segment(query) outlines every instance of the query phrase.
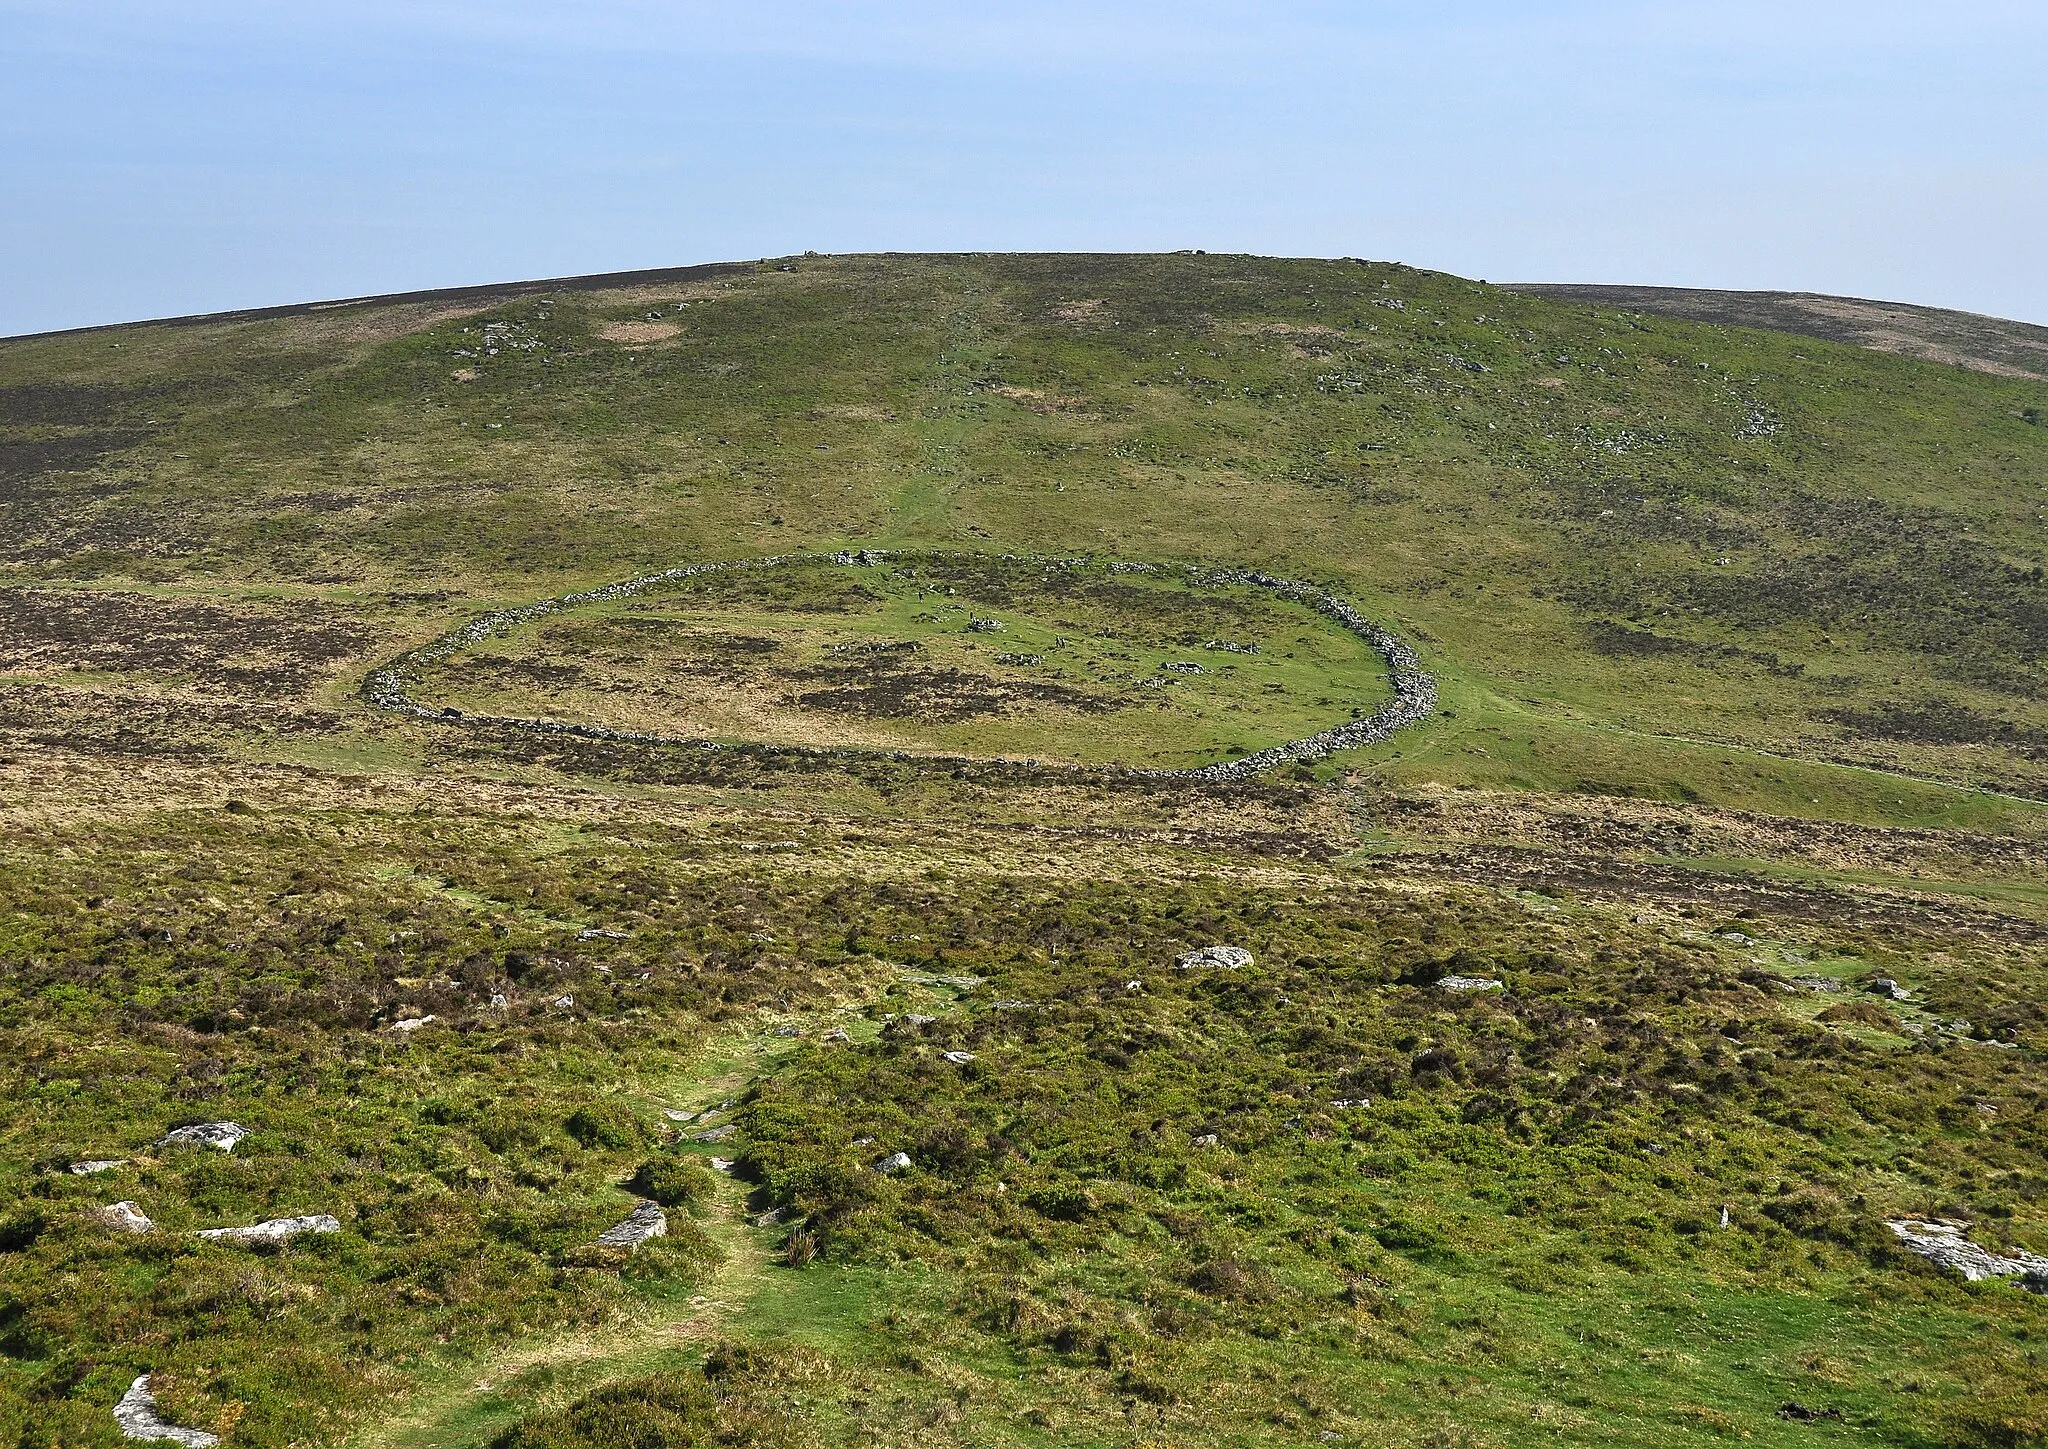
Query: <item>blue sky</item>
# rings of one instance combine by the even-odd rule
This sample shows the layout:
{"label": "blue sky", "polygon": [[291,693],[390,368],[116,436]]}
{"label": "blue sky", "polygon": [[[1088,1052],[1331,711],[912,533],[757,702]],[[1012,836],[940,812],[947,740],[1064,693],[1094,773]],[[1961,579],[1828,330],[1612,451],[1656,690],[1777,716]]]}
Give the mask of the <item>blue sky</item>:
{"label": "blue sky", "polygon": [[768,255],[805,250],[1207,250],[1391,258],[1481,277],[1809,289],[1934,303],[2048,321],[2048,3],[1990,0],[1632,3],[1628,0],[1361,0],[1357,3],[933,3],[453,0],[0,0],[0,334],[315,298]]}

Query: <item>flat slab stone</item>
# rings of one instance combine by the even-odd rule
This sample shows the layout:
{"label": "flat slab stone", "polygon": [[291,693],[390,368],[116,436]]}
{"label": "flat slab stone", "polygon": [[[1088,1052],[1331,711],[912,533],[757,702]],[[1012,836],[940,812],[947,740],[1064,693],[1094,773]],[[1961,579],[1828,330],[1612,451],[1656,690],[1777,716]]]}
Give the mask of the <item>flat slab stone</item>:
{"label": "flat slab stone", "polygon": [[250,1134],[247,1129],[234,1122],[225,1121],[186,1126],[173,1130],[157,1141],[156,1146],[208,1146],[231,1152],[238,1143]]}
{"label": "flat slab stone", "polygon": [[1453,975],[1438,979],[1436,985],[1441,989],[1457,991],[1480,991],[1503,990],[1505,985],[1498,979]]}
{"label": "flat slab stone", "polygon": [[318,1214],[274,1219],[243,1227],[228,1227],[197,1231],[196,1236],[204,1239],[246,1244],[282,1242],[299,1235],[340,1232],[341,1225],[333,1215]]}
{"label": "flat slab stone", "polygon": [[600,1235],[596,1240],[599,1246],[620,1247],[632,1250],[653,1238],[666,1235],[668,1228],[666,1214],[656,1202],[642,1201],[632,1214]]}
{"label": "flat slab stone", "polygon": [[1252,953],[1241,947],[1218,944],[1195,949],[1182,954],[1176,960],[1177,968],[1183,970],[1210,968],[1235,969],[1251,965],[1254,959]]}
{"label": "flat slab stone", "polygon": [[2016,1278],[2031,1291],[2048,1294],[2048,1259],[2022,1252],[2008,1258],[1968,1241],[1966,1225],[1949,1221],[1895,1220],[1886,1224],[1906,1248],[1973,1282],[1999,1278]]}
{"label": "flat slab stone", "polygon": [[127,1159],[119,1160],[86,1160],[69,1164],[69,1174],[81,1176],[100,1174],[127,1165]]}
{"label": "flat slab stone", "polygon": [[124,1437],[135,1440],[170,1441],[196,1449],[210,1449],[221,1442],[218,1436],[208,1432],[178,1427],[165,1423],[159,1415],[158,1406],[149,1386],[150,1375],[144,1374],[136,1378],[112,1411]]}

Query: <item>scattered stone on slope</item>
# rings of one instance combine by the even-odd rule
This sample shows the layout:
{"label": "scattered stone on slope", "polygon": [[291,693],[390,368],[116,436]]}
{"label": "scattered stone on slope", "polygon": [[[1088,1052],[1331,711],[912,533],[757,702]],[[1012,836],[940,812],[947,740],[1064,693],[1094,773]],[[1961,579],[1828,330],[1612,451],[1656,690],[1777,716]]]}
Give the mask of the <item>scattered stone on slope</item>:
{"label": "scattered stone on slope", "polygon": [[1219,944],[1198,948],[1184,953],[1176,959],[1176,966],[1182,970],[1209,968],[1237,969],[1252,964],[1254,958],[1251,952],[1240,947]]}
{"label": "scattered stone on slope", "polygon": [[732,1174],[736,1165],[735,1160],[713,1156],[709,1160],[711,1166],[714,1170],[724,1174]]}
{"label": "scattered stone on slope", "polygon": [[1441,989],[1456,991],[1480,991],[1503,990],[1505,985],[1498,979],[1457,975],[1451,975],[1439,979],[1436,984]]}
{"label": "scattered stone on slope", "polygon": [[150,1375],[144,1374],[136,1378],[112,1411],[124,1437],[135,1440],[170,1441],[195,1449],[208,1449],[220,1443],[219,1437],[211,1433],[168,1425],[159,1417],[158,1406],[149,1386]]}
{"label": "scattered stone on slope", "polygon": [[917,1013],[907,1013],[903,1015],[902,1020],[915,1027],[920,1027],[934,1023],[938,1019],[934,1016]]}
{"label": "scattered stone on slope", "polygon": [[333,1215],[318,1214],[269,1220],[248,1226],[200,1230],[195,1235],[204,1239],[242,1244],[278,1243],[300,1235],[340,1232],[341,1225]]}
{"label": "scattered stone on slope", "polygon": [[955,1050],[942,1053],[944,1060],[955,1065],[971,1063],[977,1059],[975,1053]]}
{"label": "scattered stone on slope", "polygon": [[738,1131],[738,1125],[733,1122],[693,1135],[692,1140],[699,1143],[712,1144],[723,1142]]}
{"label": "scattered stone on slope", "polygon": [[843,1027],[837,1027],[826,1033],[821,1037],[822,1041],[834,1043],[846,1043],[851,1041],[850,1033]]}
{"label": "scattered stone on slope", "polygon": [[598,1246],[623,1248],[631,1251],[653,1238],[666,1235],[668,1228],[666,1213],[656,1202],[643,1200],[628,1217],[601,1234],[596,1240]]}
{"label": "scattered stone on slope", "polygon": [[1895,980],[1888,977],[1879,976],[1868,979],[1865,983],[1865,989],[1871,993],[1888,997],[1896,1001],[1904,1001],[1910,999],[1910,992]]}
{"label": "scattered stone on slope", "polygon": [[411,1033],[439,1019],[434,1013],[418,1017],[400,1019],[391,1023],[390,1030],[402,1033]]}
{"label": "scattered stone on slope", "polygon": [[160,1146],[208,1146],[231,1152],[238,1143],[249,1135],[248,1130],[233,1122],[225,1121],[186,1126],[173,1130],[154,1145]]}
{"label": "scattered stone on slope", "polygon": [[2000,1255],[1967,1240],[1967,1225],[1947,1220],[1926,1221],[1912,1219],[1888,1221],[1887,1225],[1905,1247],[1941,1267],[1959,1273],[1968,1281],[1975,1282],[1995,1278],[2018,1278],[2029,1291],[2048,1294],[2048,1260],[2022,1251],[2010,1257]]}
{"label": "scattered stone on slope", "polygon": [[912,1159],[906,1152],[898,1151],[878,1159],[873,1165],[876,1172],[884,1174],[891,1174],[910,1169],[913,1165]]}
{"label": "scattered stone on slope", "polygon": [[132,1200],[123,1200],[98,1210],[95,1215],[100,1222],[117,1231],[138,1234],[148,1233],[156,1229],[153,1222]]}
{"label": "scattered stone on slope", "polygon": [[1220,1136],[1214,1132],[1191,1136],[1190,1140],[1191,1146],[1202,1147],[1215,1147],[1220,1146]]}
{"label": "scattered stone on slope", "polygon": [[73,1175],[84,1176],[107,1172],[127,1165],[127,1159],[118,1160],[85,1160],[70,1164],[68,1171]]}
{"label": "scattered stone on slope", "polygon": [[1843,989],[1841,981],[1837,978],[1824,976],[1800,976],[1791,978],[1789,984],[1798,989],[1816,993],[1838,993]]}

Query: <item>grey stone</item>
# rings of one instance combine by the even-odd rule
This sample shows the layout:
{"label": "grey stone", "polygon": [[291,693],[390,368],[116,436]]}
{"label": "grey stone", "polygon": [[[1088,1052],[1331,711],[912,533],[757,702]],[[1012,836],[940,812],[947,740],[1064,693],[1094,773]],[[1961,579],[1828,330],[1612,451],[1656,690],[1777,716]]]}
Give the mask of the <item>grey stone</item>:
{"label": "grey stone", "polygon": [[238,1143],[249,1135],[248,1130],[233,1122],[224,1121],[187,1126],[176,1129],[157,1141],[157,1146],[210,1146],[230,1153]]}
{"label": "grey stone", "polygon": [[956,1050],[943,1053],[943,1060],[953,1064],[965,1064],[974,1062],[977,1058],[974,1053]]}
{"label": "grey stone", "polygon": [[1207,968],[1236,969],[1252,964],[1254,958],[1251,952],[1240,947],[1220,944],[1193,949],[1176,958],[1176,968],[1183,970]]}
{"label": "grey stone", "polygon": [[220,1443],[219,1437],[211,1433],[169,1425],[161,1419],[156,1401],[150,1389],[150,1375],[144,1374],[136,1378],[113,1410],[113,1415],[124,1437],[136,1440],[171,1441],[192,1449],[208,1449]]}
{"label": "grey stone", "polygon": [[127,1165],[127,1159],[118,1160],[86,1160],[70,1164],[68,1171],[73,1175],[83,1176],[104,1173]]}
{"label": "grey stone", "polygon": [[394,1021],[391,1025],[390,1029],[397,1032],[409,1034],[438,1020],[437,1015],[429,1014],[415,1018],[407,1018]]}
{"label": "grey stone", "polygon": [[738,1130],[737,1124],[729,1123],[695,1135],[692,1140],[700,1143],[713,1144],[722,1142],[734,1135]]}
{"label": "grey stone", "polygon": [[1873,994],[1886,996],[1895,1001],[1902,1001],[1910,999],[1910,992],[1893,979],[1886,977],[1875,977],[1867,983],[1866,990]]}
{"label": "grey stone", "polygon": [[326,1213],[269,1220],[248,1226],[200,1230],[194,1235],[204,1239],[242,1244],[282,1242],[299,1235],[332,1233],[340,1231],[341,1225],[335,1217]]}
{"label": "grey stone", "polygon": [[1220,1136],[1214,1132],[1192,1136],[1190,1145],[1200,1147],[1215,1147],[1220,1145]]}
{"label": "grey stone", "polygon": [[118,1231],[137,1234],[154,1231],[155,1225],[133,1201],[122,1200],[99,1210],[96,1215],[103,1224]]}
{"label": "grey stone", "polygon": [[892,1174],[910,1169],[914,1164],[907,1153],[899,1151],[877,1160],[874,1164],[874,1171],[884,1174]]}
{"label": "grey stone", "polygon": [[1837,978],[1822,976],[1801,976],[1790,979],[1790,984],[1798,989],[1818,993],[1839,993],[1843,988],[1841,981]]}
{"label": "grey stone", "polygon": [[1441,989],[1456,991],[1469,991],[1480,992],[1504,989],[1504,984],[1498,979],[1452,975],[1439,979],[1436,984]]}
{"label": "grey stone", "polygon": [[652,1238],[666,1235],[668,1228],[666,1214],[657,1203],[643,1200],[628,1217],[598,1236],[596,1241],[599,1246],[620,1247],[633,1250]]}
{"label": "grey stone", "polygon": [[1972,1282],[1998,1278],[2016,1278],[2030,1291],[2048,1294],[2048,1259],[2022,1252],[2006,1258],[1967,1240],[1967,1225],[1945,1220],[1926,1221],[1910,1219],[1887,1221],[1887,1225],[1907,1249]]}

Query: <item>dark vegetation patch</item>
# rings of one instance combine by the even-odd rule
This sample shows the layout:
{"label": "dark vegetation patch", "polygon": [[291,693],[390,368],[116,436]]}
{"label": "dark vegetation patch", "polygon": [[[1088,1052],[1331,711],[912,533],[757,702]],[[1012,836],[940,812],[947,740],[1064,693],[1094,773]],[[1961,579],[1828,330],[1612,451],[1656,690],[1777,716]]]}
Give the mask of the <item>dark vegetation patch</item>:
{"label": "dark vegetation patch", "polygon": [[1609,620],[1600,620],[1587,625],[1587,632],[1596,651],[1609,657],[1644,658],[1665,655],[1678,655],[1705,660],[1738,660],[1758,665],[1768,673],[1789,678],[1800,677],[1804,672],[1804,664],[1785,661],[1775,652],[1753,650],[1730,644],[1708,644],[1675,637]]}
{"label": "dark vegetation patch", "polygon": [[[1972,536],[1970,523],[1946,512],[1833,497],[1802,489],[1759,489],[1738,528],[1723,522],[1718,510],[1642,510],[1610,483],[1599,484],[1579,512],[1612,499],[1614,517],[1589,524],[1577,542],[1584,562],[1581,579],[1561,591],[1582,608],[1625,612],[1632,618],[1700,613],[1729,628],[1759,630],[1797,624],[1836,630],[1921,654],[1933,672],[1993,684],[2032,696],[2048,688],[2039,663],[2048,656],[2048,588],[2040,565],[2016,566]],[[1657,571],[1641,570],[1633,561],[1633,547],[1645,535],[1685,539],[1707,550],[1736,547],[1741,553],[1723,561]]]}
{"label": "dark vegetation patch", "polygon": [[73,670],[137,673],[253,698],[301,697],[340,663],[361,654],[374,637],[366,626],[321,603],[232,609],[217,604],[100,590],[0,589],[0,671],[44,673]]}
{"label": "dark vegetation patch", "polygon": [[1884,700],[1866,709],[1839,708],[1826,711],[1823,717],[1863,737],[1905,743],[1940,745],[1999,745],[2030,759],[2048,758],[2048,730],[1986,715],[1968,706],[1939,698],[1912,701]]}
{"label": "dark vegetation patch", "polygon": [[1123,700],[1046,681],[1005,679],[960,668],[917,667],[883,654],[852,664],[820,666],[802,671],[781,671],[778,677],[823,686],[802,690],[793,697],[798,705],[823,712],[873,719],[908,719],[933,724],[950,724],[1003,715],[1039,704],[1086,714],[1108,714],[1128,706]]}

